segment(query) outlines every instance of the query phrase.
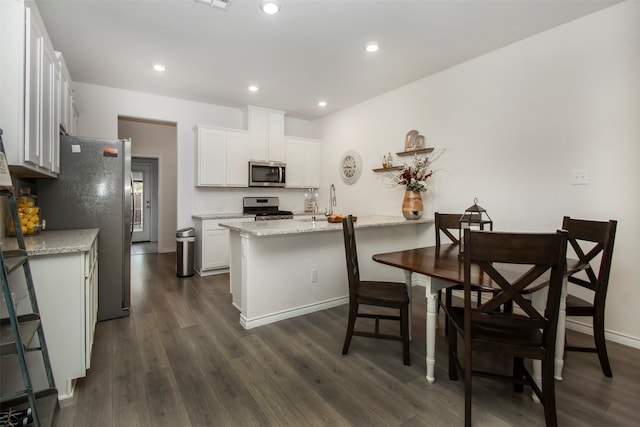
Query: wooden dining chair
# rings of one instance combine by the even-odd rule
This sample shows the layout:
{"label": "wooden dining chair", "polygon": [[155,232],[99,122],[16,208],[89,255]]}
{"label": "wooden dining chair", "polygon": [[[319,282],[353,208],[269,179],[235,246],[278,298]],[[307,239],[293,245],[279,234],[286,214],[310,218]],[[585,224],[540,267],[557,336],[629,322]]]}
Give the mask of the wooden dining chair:
{"label": "wooden dining chair", "polygon": [[[554,380],[554,363],[556,334],[567,246],[567,232],[563,230],[553,233],[538,234],[477,231],[465,230],[464,287],[464,308],[454,307],[450,308],[449,363],[449,378],[457,381],[459,371],[463,374],[465,382],[465,426],[471,426],[472,374],[512,382],[515,390],[521,392],[525,384],[530,386],[542,402],[547,426],[557,426]],[[513,358],[512,375],[473,370],[473,355],[476,351]],[[492,298],[478,307],[472,307],[471,296],[474,282],[483,275],[489,276],[499,291],[492,294]],[[532,282],[548,281],[548,293],[544,313],[538,312],[521,292]],[[524,364],[524,358],[542,360],[542,389],[537,385]],[[462,337],[464,351],[462,363],[458,357],[458,334]],[[500,312],[495,309],[508,302],[512,304],[513,310]]]}
{"label": "wooden dining chair", "polygon": [[[561,227],[569,232],[569,243],[579,260],[590,265],[584,271],[586,275],[586,280],[577,273],[567,278],[569,282],[589,290],[592,295],[592,299],[588,301],[578,297],[569,292],[566,299],[566,316],[590,316],[593,320],[593,331],[595,347],[565,345],[565,351],[597,352],[603,373],[608,377],[612,377],[612,372],[607,353],[605,337],[605,303],[610,274],[617,221],[613,220],[605,221],[596,221],[575,219],[565,216]],[[590,264],[599,259],[598,275]]]}
{"label": "wooden dining chair", "polygon": [[[357,254],[353,219],[351,215],[343,219],[343,229],[349,292],[349,309],[348,324],[342,354],[347,355],[353,335],[359,336],[402,341],[403,347],[403,361],[404,365],[410,365],[409,326],[409,307],[410,301],[406,285],[400,282],[374,281],[360,280],[360,273]],[[400,332],[397,336],[380,332],[380,320],[392,320],[399,322]],[[357,318],[375,319],[373,331],[368,331],[354,328]],[[399,310],[399,314],[395,315],[383,312],[376,313],[371,307],[385,307]],[[370,306],[366,313],[360,311],[360,306]]]}
{"label": "wooden dining chair", "polygon": [[[436,246],[440,248],[443,234],[451,243],[458,246],[459,242],[460,220],[463,214],[455,214],[434,212],[435,238]],[[454,285],[445,289],[445,301],[442,300],[442,290],[438,291],[438,309],[443,308],[446,317],[449,310],[446,308],[452,306],[452,290],[463,290],[463,285]],[[480,304],[482,297],[482,289],[478,287],[477,292],[477,303]],[[448,335],[448,321],[445,322],[445,334]],[[492,289],[485,289],[490,291]]]}

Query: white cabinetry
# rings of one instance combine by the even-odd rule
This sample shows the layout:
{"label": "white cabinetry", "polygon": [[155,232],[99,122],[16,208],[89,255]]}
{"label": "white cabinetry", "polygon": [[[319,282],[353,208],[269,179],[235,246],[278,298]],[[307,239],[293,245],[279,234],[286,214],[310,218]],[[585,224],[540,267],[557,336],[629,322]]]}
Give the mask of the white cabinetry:
{"label": "white cabinetry", "polygon": [[71,135],[75,135],[75,117],[73,95],[73,84],[65,61],[61,52],[55,52],[59,63],[61,75],[60,88],[60,117],[59,121],[61,130],[67,134]]}
{"label": "white cabinetry", "polygon": [[245,114],[245,119],[249,133],[249,159],[261,161],[285,161],[284,128],[284,112],[253,106],[247,106]]}
{"label": "white cabinetry", "polygon": [[[98,295],[98,237],[92,241],[89,251],[30,256],[30,266],[44,329],[55,382],[60,397],[70,397],[73,391],[73,380],[86,376],[86,370],[90,368],[91,354],[97,317]],[[12,280],[22,288],[24,284],[24,277],[21,271],[11,273]],[[22,298],[18,304],[18,313],[30,311],[28,299]],[[2,383],[15,381],[4,366],[2,370]],[[33,376],[32,380],[37,383],[46,383],[44,371]],[[27,363],[35,366],[36,362],[29,362],[30,358],[39,356],[34,353],[28,354]]]}
{"label": "white cabinetry", "polygon": [[61,66],[34,2],[14,1],[0,1],[0,55],[2,59],[2,70],[0,74],[0,123],[4,132],[3,136],[8,162],[14,175],[26,177],[55,177],[59,171],[59,138],[61,95]]}
{"label": "white cabinetry", "polygon": [[286,185],[287,188],[318,188],[320,185],[320,145],[319,141],[312,139],[293,137],[285,137],[286,157],[287,170]]}
{"label": "white cabinetry", "polygon": [[194,224],[196,233],[195,250],[195,269],[198,274],[202,276],[227,272],[229,265],[229,250],[230,246],[229,237],[229,230],[219,225],[220,222],[250,221],[253,218],[233,218],[229,219],[214,219],[208,220],[194,219]]}
{"label": "white cabinetry", "polygon": [[198,125],[196,129],[197,139],[196,180],[197,186],[215,186],[248,187],[248,160],[247,156],[248,146],[248,140],[247,133],[243,131],[209,127]]}

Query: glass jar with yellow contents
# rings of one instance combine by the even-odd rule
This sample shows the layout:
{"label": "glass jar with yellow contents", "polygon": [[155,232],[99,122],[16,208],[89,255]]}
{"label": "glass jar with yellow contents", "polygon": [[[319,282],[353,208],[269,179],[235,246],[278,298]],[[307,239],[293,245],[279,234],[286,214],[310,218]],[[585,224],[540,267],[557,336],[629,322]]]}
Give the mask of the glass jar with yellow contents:
{"label": "glass jar with yellow contents", "polygon": [[[36,199],[34,195],[30,194],[30,189],[22,189],[20,195],[16,198],[18,215],[22,232],[24,236],[38,235],[41,229],[41,223],[40,208],[36,204]],[[16,230],[12,217],[9,212],[5,215],[6,223],[5,234],[9,236],[15,236]]]}

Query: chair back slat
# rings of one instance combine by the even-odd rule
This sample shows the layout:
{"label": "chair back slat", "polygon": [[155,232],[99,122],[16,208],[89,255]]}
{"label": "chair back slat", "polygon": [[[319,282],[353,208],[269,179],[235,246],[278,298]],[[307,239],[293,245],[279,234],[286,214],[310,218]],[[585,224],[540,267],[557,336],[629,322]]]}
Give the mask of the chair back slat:
{"label": "chair back slat", "polygon": [[357,290],[360,279],[356,243],[353,220],[352,216],[350,215],[343,219],[343,231],[345,250],[350,299],[355,300],[357,294]]}
{"label": "chair back slat", "polygon": [[[613,220],[605,221],[597,221],[576,219],[565,216],[563,220],[562,228],[568,231],[569,244],[580,260],[590,264],[585,270],[588,280],[584,280],[577,277],[570,277],[568,281],[596,292],[595,299],[601,299],[603,303],[606,295],[609,280],[615,236],[618,221]],[[600,264],[596,275],[591,263],[598,259]]]}
{"label": "chair back slat", "polygon": [[435,212],[434,215],[434,222],[436,233],[436,246],[441,246],[441,233],[445,235],[453,244],[459,244],[459,238],[450,230],[456,230],[457,235],[460,228],[460,222],[461,214],[446,214]]}
{"label": "chair back slat", "polygon": [[[530,233],[509,233],[465,230],[464,294],[465,332],[469,336],[464,339],[471,341],[475,329],[481,324],[485,326],[499,326],[509,329],[517,328],[531,331],[542,330],[545,343],[540,343],[547,349],[556,347],[550,336],[555,340],[555,330],[557,323],[559,309],[568,233],[560,230],[555,233],[534,234]],[[472,308],[471,299],[472,286],[471,279],[471,267],[472,263],[488,275],[500,290],[492,295],[491,299],[478,307]],[[533,281],[548,281],[548,294],[544,313],[539,313],[522,293]],[[520,308],[518,312],[501,312],[496,309],[506,304],[511,304]]]}

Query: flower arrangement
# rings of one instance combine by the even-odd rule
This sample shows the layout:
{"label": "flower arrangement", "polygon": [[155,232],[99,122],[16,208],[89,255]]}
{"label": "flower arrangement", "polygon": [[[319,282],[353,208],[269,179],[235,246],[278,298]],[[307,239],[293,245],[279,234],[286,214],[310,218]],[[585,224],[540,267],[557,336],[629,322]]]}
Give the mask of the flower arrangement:
{"label": "flower arrangement", "polygon": [[405,164],[401,172],[396,178],[396,184],[404,186],[407,191],[418,191],[422,192],[427,191],[427,187],[426,180],[433,175],[433,171],[428,169],[429,164],[428,158],[415,156],[412,163],[409,165]]}

